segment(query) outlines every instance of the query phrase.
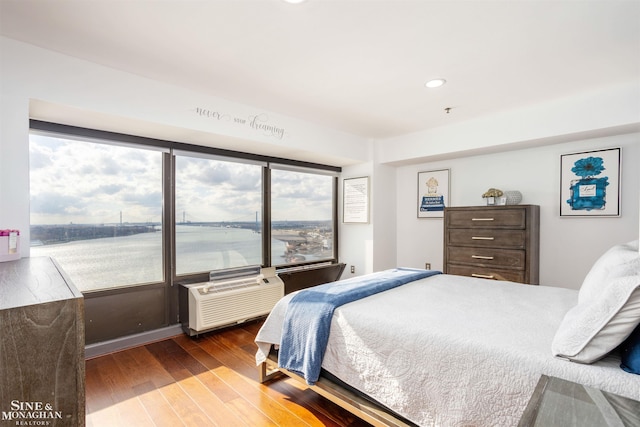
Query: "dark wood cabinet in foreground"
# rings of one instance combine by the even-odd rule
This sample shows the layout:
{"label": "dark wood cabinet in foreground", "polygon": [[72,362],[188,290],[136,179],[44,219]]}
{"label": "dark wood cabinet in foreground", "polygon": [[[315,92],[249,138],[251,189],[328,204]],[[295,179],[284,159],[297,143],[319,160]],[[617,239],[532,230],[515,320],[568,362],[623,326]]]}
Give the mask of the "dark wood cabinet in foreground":
{"label": "dark wood cabinet in foreground", "polygon": [[0,414],[0,426],[33,425],[60,426],[85,426],[85,418],[84,308],[82,295],[52,260],[47,256],[0,263]]}
{"label": "dark wood cabinet in foreground", "polygon": [[505,280],[531,284],[539,284],[539,205],[509,205],[505,206],[451,207],[445,208],[444,217],[444,273],[498,280]]}

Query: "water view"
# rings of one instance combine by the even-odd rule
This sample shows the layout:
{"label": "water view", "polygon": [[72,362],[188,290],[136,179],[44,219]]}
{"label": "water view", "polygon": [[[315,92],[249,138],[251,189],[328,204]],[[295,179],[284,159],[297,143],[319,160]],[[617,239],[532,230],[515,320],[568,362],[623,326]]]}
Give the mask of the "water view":
{"label": "water view", "polygon": [[[162,281],[162,233],[160,227],[153,227],[154,231],[140,232],[136,234],[68,241],[61,243],[45,244],[40,240],[34,240],[30,256],[50,256],[58,262],[81,291],[86,291]],[[177,225],[176,230],[176,267],[178,275],[249,265],[260,265],[262,261],[262,236],[256,230],[226,226]],[[285,229],[275,233],[271,241],[274,265],[331,258],[331,252],[326,239],[320,239],[318,234]]]}
{"label": "water view", "polygon": [[[266,165],[230,158],[223,159],[205,153],[176,150],[167,156],[164,148],[142,145],[122,144],[118,141],[88,140],[62,135],[31,133],[30,140],[31,255],[36,256],[51,256],[59,262],[80,290],[87,291],[150,283],[164,282],[163,263],[173,262],[173,270],[178,276],[227,268],[263,264],[263,223],[271,226],[270,264],[276,266],[333,258],[333,216],[335,177],[329,174],[270,167],[269,183],[263,182]],[[169,211],[175,219],[175,260],[163,259],[163,218]],[[270,212],[264,212],[264,202],[269,199]],[[164,176],[170,169],[174,176]]]}

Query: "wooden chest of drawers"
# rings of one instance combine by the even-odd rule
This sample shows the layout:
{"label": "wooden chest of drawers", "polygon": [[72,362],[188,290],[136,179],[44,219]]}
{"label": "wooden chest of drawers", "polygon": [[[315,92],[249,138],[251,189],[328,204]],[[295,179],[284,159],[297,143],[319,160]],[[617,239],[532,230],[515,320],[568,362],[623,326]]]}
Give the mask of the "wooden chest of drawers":
{"label": "wooden chest of drawers", "polygon": [[538,284],[539,276],[539,205],[510,205],[508,206],[482,207],[453,207],[445,208],[444,217],[444,273],[499,280],[506,280],[530,284]]}
{"label": "wooden chest of drawers", "polygon": [[3,417],[0,426],[26,426],[73,427],[85,426],[85,357],[84,298],[56,263],[48,257],[33,257],[0,263],[0,350],[0,406]]}

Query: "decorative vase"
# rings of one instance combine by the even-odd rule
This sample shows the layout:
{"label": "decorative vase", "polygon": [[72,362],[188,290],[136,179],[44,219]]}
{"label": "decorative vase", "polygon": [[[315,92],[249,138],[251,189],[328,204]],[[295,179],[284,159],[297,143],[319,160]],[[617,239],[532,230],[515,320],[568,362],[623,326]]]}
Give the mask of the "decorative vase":
{"label": "decorative vase", "polygon": [[514,190],[516,191],[506,191],[504,192],[504,196],[506,196],[506,204],[509,205],[515,205],[519,204],[522,200],[522,194],[520,191]]}

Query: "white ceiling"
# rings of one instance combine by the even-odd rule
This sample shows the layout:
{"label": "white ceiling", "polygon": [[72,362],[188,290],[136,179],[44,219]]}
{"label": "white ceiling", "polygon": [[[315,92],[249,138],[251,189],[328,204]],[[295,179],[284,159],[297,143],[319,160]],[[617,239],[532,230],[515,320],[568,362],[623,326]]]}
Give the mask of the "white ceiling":
{"label": "white ceiling", "polygon": [[[311,0],[294,6],[281,0],[144,0],[0,0],[0,33],[5,36],[121,70],[369,138],[382,139],[572,95],[610,85],[640,80],[640,1],[543,1]],[[426,89],[423,84],[432,77],[443,77],[449,82],[439,89]]]}

